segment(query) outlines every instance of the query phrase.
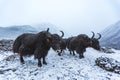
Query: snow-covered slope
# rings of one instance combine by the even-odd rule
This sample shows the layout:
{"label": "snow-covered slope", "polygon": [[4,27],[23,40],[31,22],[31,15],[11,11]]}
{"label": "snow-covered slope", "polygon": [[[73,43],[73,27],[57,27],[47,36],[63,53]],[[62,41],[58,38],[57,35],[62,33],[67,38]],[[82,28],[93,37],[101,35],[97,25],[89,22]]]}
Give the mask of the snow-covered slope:
{"label": "snow-covered slope", "polygon": [[102,36],[101,40],[100,41],[101,45],[106,47],[110,47],[118,49],[120,49],[120,21],[108,27],[103,31],[101,32]]}
{"label": "snow-covered slope", "polygon": [[[2,55],[2,58],[0,62],[0,80],[118,80],[120,79],[120,75],[115,73],[106,71],[99,67],[95,65],[95,59],[101,56],[105,56],[116,59],[116,60],[120,61],[119,55],[120,57],[120,51],[115,52],[117,53],[108,54],[97,51],[91,48],[87,48],[87,50],[84,55],[85,55],[85,58],[81,59],[78,58],[78,55],[74,56],[69,54],[70,53],[66,51],[62,56],[58,56],[54,51],[50,50],[46,60],[47,60],[48,65],[43,65],[40,69],[37,65],[37,61],[36,59],[35,61],[33,56],[29,57],[24,57],[25,63],[26,64],[20,64],[19,56],[14,54],[11,52],[6,52],[8,53],[2,52],[1,52],[0,56]],[[11,55],[16,55],[14,56],[10,56]],[[4,58],[3,56],[4,54],[5,56]],[[10,57],[5,57],[7,56],[8,56]]]}
{"label": "snow-covered slope", "polygon": [[50,28],[50,32],[52,33],[56,33],[61,35],[60,31],[58,30],[61,30],[57,27],[49,23],[41,23],[43,24],[35,25],[31,25],[33,26],[27,25],[14,26],[4,27],[0,27],[0,39],[13,39],[17,37],[19,35],[25,33],[35,33],[45,30],[47,30],[47,28]]}

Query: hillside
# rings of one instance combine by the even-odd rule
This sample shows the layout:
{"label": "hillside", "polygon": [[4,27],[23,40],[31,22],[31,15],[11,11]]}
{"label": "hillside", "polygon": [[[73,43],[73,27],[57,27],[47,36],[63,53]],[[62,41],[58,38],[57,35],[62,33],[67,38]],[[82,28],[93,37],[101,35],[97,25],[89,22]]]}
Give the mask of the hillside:
{"label": "hillside", "polygon": [[33,56],[29,57],[24,57],[25,63],[24,65],[20,64],[19,56],[16,53],[16,55],[11,52],[0,52],[3,54],[0,54],[0,79],[3,80],[38,80],[118,80],[120,79],[120,75],[112,72],[109,72],[95,65],[95,59],[101,56],[104,56],[112,58],[117,60],[120,61],[119,55],[120,57],[120,55],[118,51],[115,52],[117,53],[108,54],[101,52],[95,50],[91,48],[88,48],[84,55],[85,55],[85,58],[81,59],[78,58],[78,55],[74,56],[69,54],[69,52],[67,51],[63,54],[61,55],[63,56],[58,56],[57,53],[52,50],[50,50],[48,55],[46,59],[48,64],[47,65],[43,65],[40,69],[37,65],[37,61],[36,59],[35,61]]}
{"label": "hillside", "polygon": [[4,27],[0,27],[0,39],[14,39],[18,36],[24,33],[35,33],[45,30],[47,30],[47,28],[50,28],[50,32],[52,33],[56,33],[60,35],[62,34],[59,32],[61,30],[59,28],[53,25],[48,23],[43,23],[45,24],[41,23],[41,24],[35,25],[29,26],[31,25],[22,25],[12,26]]}
{"label": "hillside", "polygon": [[15,38],[19,35],[23,33],[33,33],[37,32],[37,30],[31,26],[29,25],[23,25],[19,26],[12,26],[4,27],[0,27],[0,39],[10,39]]}
{"label": "hillside", "polygon": [[116,23],[106,28],[106,29],[101,32],[102,36],[101,40],[100,41],[101,46],[110,47],[111,48],[120,49],[120,21]]}

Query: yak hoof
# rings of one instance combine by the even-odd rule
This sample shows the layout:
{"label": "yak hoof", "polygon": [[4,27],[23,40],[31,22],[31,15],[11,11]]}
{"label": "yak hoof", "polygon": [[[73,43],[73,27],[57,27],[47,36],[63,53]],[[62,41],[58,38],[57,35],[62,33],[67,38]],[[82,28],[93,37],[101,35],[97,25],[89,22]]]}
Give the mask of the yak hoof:
{"label": "yak hoof", "polygon": [[61,56],[61,53],[58,53],[59,56]]}
{"label": "yak hoof", "polygon": [[47,65],[46,61],[45,63],[44,61],[43,64]]}
{"label": "yak hoof", "polygon": [[22,63],[21,61],[21,64],[25,64],[24,60]]}
{"label": "yak hoof", "polygon": [[25,63],[24,60],[20,60],[21,64],[24,64]]}
{"label": "yak hoof", "polygon": [[38,65],[38,67],[42,67],[42,65]]}
{"label": "yak hoof", "polygon": [[73,56],[75,56],[75,53],[73,53]]}
{"label": "yak hoof", "polygon": [[84,58],[84,56],[79,56],[80,59]]}
{"label": "yak hoof", "polygon": [[38,67],[42,67],[42,64],[38,64]]}

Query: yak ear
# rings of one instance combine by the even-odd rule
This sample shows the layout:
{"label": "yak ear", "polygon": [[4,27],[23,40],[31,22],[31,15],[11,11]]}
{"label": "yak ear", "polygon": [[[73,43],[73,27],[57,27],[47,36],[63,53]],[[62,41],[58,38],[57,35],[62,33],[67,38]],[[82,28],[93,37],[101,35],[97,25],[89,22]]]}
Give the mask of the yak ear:
{"label": "yak ear", "polygon": [[47,32],[49,32],[49,28],[47,28]]}

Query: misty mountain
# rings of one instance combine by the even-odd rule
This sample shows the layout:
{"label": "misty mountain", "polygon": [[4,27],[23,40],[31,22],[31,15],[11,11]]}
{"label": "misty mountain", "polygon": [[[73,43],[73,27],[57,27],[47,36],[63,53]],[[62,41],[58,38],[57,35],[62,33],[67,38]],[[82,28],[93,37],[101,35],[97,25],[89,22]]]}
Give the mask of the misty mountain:
{"label": "misty mountain", "polygon": [[31,26],[29,25],[22,25],[18,26],[12,26],[4,27],[0,27],[0,39],[10,39],[15,38],[19,35],[23,33],[33,33],[37,32],[37,30]]}
{"label": "misty mountain", "polygon": [[68,37],[68,35],[69,35],[67,31],[66,31],[59,26],[57,26],[53,24],[49,23],[43,23],[39,24],[35,24],[31,26],[33,26],[38,30],[44,30],[48,28],[50,28],[50,30],[49,30],[52,34],[56,33],[60,35],[61,35],[61,32],[59,31],[63,31],[64,33],[64,37]]}
{"label": "misty mountain", "polygon": [[60,35],[61,35],[60,31],[59,31],[58,27],[55,26],[49,23],[50,24],[46,23],[41,23],[43,24],[31,25],[33,26],[29,25],[24,25],[12,26],[4,27],[0,27],[0,39],[13,39],[20,35],[24,33],[37,33],[44,30],[47,30],[47,28],[50,28],[49,32],[50,31],[52,33],[56,33]]}
{"label": "misty mountain", "polygon": [[106,28],[106,29],[101,32],[102,36],[101,40],[100,41],[101,46],[110,47],[111,48],[120,49],[120,21],[116,23]]}

